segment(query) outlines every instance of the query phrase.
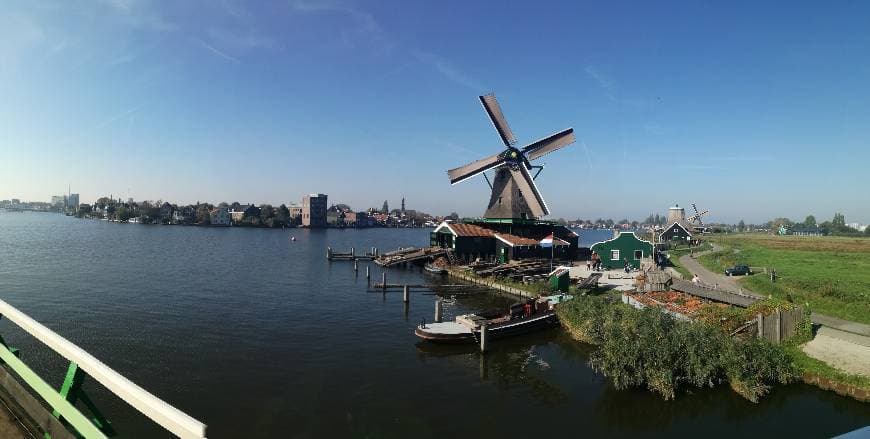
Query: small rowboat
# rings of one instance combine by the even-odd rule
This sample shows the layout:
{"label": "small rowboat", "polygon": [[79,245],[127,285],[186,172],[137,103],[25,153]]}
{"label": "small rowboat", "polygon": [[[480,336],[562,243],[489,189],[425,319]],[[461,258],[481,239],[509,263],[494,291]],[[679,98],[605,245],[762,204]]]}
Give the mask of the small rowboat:
{"label": "small rowboat", "polygon": [[424,270],[431,273],[438,274],[446,274],[447,270],[444,268],[436,266],[430,263],[426,263],[424,266]]}
{"label": "small rowboat", "polygon": [[415,328],[415,335],[426,341],[438,343],[474,343],[479,341],[481,328],[485,323],[489,339],[499,339],[531,332],[553,327],[558,325],[558,319],[546,298],[513,305],[507,313],[491,313],[484,312],[457,316],[455,321],[438,323],[424,323]]}

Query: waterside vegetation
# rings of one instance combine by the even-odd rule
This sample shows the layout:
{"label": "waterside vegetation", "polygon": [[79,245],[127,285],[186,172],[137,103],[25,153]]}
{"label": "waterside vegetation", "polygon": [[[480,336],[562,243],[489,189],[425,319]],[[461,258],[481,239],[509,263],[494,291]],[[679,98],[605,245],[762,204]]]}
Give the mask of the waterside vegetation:
{"label": "waterside vegetation", "polygon": [[561,321],[567,330],[575,339],[595,346],[590,361],[592,367],[609,378],[617,389],[644,387],[669,400],[689,388],[705,388],[727,383],[738,393],[751,401],[756,402],[768,392],[772,385],[793,382],[799,375],[799,371],[785,348],[756,338],[733,338],[714,322],[705,321],[685,322],[652,308],[641,310],[616,302],[613,296],[581,296],[564,304],[557,309]]}

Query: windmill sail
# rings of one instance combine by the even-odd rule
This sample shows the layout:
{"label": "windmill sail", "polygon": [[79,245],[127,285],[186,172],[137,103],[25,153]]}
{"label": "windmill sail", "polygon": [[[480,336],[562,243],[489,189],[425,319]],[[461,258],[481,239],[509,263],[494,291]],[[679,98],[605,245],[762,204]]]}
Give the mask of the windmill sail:
{"label": "windmill sail", "polygon": [[502,152],[473,162],[463,166],[449,170],[448,174],[451,184],[455,184],[494,168],[504,163],[504,158]]}
{"label": "windmill sail", "polygon": [[564,147],[576,141],[576,136],[574,135],[573,128],[569,128],[558,133],[532,143],[522,149],[522,151],[528,160],[534,160]]}
{"label": "windmill sail", "polygon": [[549,211],[544,200],[537,188],[531,176],[525,166],[518,166],[517,169],[510,169],[515,182],[532,213],[536,217],[541,217],[549,214]]}
{"label": "windmill sail", "polygon": [[499,104],[494,94],[489,94],[484,96],[480,96],[479,99],[487,112],[493,124],[506,146],[510,146],[517,142],[503,114]]}

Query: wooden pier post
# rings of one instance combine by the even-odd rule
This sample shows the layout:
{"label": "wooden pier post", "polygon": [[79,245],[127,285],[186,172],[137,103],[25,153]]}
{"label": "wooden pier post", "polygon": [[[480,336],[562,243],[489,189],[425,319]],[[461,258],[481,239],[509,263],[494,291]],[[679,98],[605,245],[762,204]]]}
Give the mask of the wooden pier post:
{"label": "wooden pier post", "polygon": [[382,274],[382,287],[385,291],[386,289],[386,274],[385,270]]}
{"label": "wooden pier post", "polygon": [[351,259],[355,259],[355,248],[353,247],[351,247],[351,252],[350,250],[351,258]]}
{"label": "wooden pier post", "polygon": [[407,284],[406,283],[403,287],[403,302],[408,303],[409,303],[409,285]]}
{"label": "wooden pier post", "polygon": [[356,259],[354,259],[353,264],[353,269],[355,273],[358,271],[358,263]]}
{"label": "wooden pier post", "polygon": [[366,267],[366,279],[369,280],[370,280],[370,267],[368,264]]}
{"label": "wooden pier post", "polygon": [[327,259],[330,260],[332,259],[332,251],[331,247],[327,247]]}
{"label": "wooden pier post", "polygon": [[438,298],[435,303],[435,307],[434,322],[437,323],[441,323],[442,321],[442,299]]}
{"label": "wooden pier post", "polygon": [[480,349],[481,353],[485,353],[487,351],[488,337],[488,332],[489,328],[485,323],[480,326]]}

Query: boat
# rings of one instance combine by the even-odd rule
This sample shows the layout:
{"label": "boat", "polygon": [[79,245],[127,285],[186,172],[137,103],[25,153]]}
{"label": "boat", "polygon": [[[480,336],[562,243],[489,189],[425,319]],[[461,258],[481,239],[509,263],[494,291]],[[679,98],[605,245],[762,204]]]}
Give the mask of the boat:
{"label": "boat", "polygon": [[296,240],[295,236],[291,236],[290,239],[291,242],[295,242]]}
{"label": "boat", "polygon": [[445,274],[448,272],[445,268],[437,266],[431,263],[426,263],[424,266],[424,270],[431,273],[438,274]]}
{"label": "boat", "polygon": [[438,343],[477,343],[480,339],[481,328],[486,325],[489,340],[509,337],[553,327],[558,325],[558,319],[548,298],[536,299],[531,299],[524,303],[518,303],[511,306],[507,312],[487,311],[457,316],[453,322],[429,323],[422,322],[415,330],[415,335],[426,341]]}

